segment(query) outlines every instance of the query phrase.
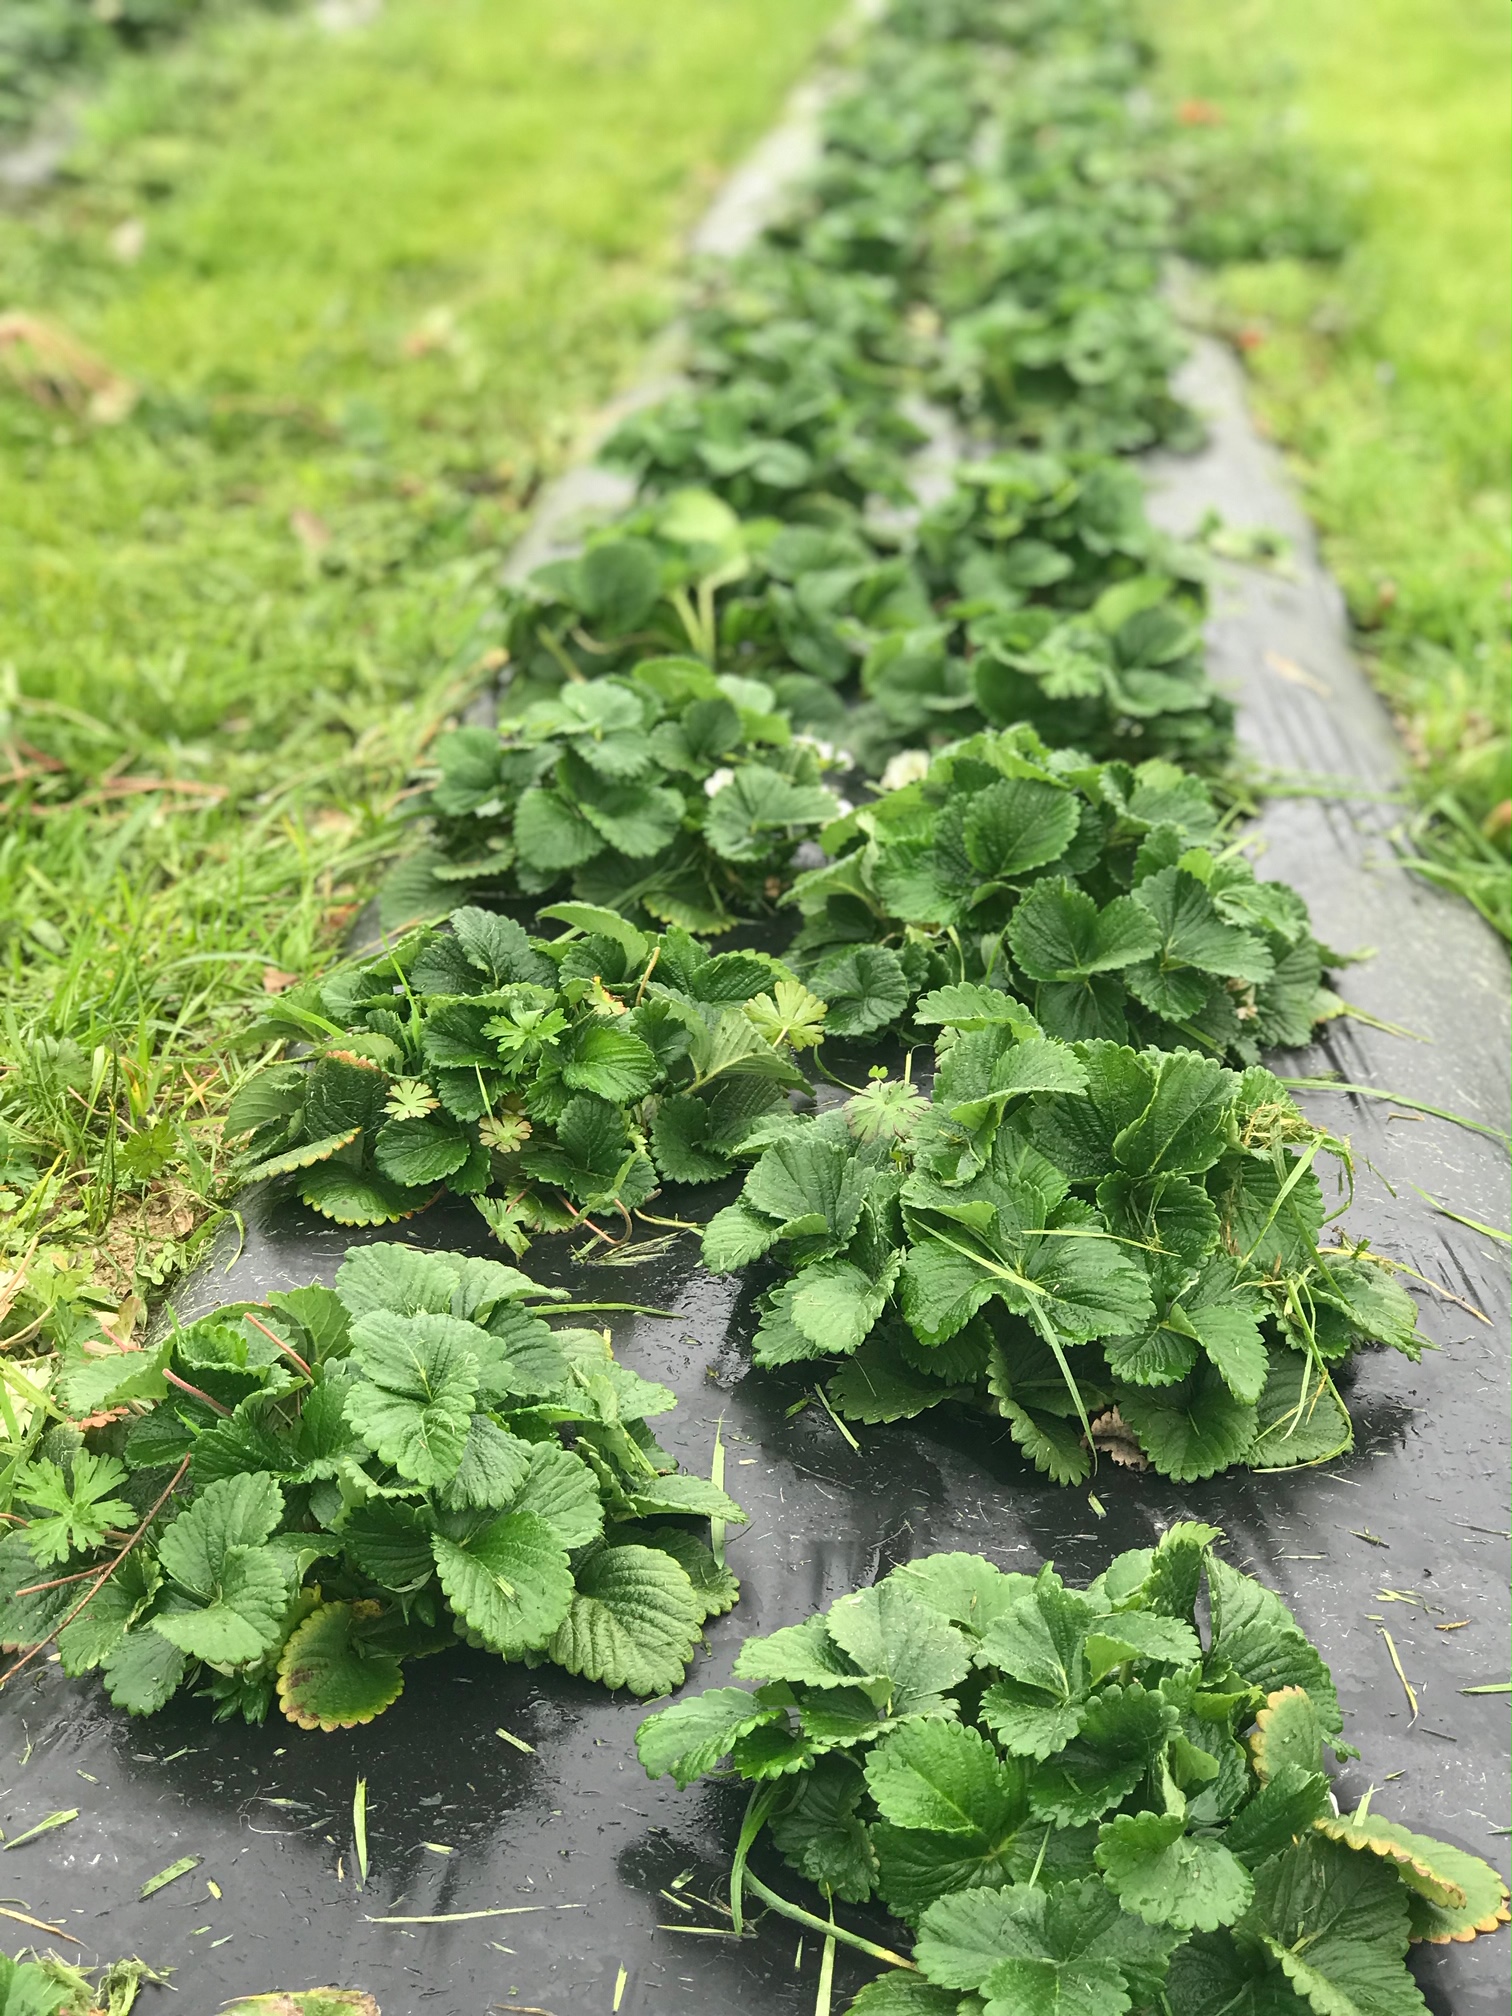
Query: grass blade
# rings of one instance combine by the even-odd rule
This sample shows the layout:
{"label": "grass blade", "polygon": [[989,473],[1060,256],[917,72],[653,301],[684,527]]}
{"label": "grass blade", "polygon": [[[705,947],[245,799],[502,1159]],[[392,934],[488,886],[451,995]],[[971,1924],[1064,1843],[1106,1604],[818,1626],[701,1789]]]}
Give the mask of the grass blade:
{"label": "grass blade", "polygon": [[[722,1415],[716,1423],[713,1454],[711,1465],[711,1482],[716,1489],[723,1490],[725,1473],[725,1452],[722,1440]],[[710,1545],[717,1566],[722,1570],[725,1566],[726,1522],[724,1519],[710,1518]]]}
{"label": "grass blade", "polygon": [[198,1867],[204,1858],[198,1855],[191,1855],[182,1858],[162,1870],[145,1884],[139,1893],[142,1900],[148,1898]]}
{"label": "grass blade", "polygon": [[1512,1146],[1512,1134],[1457,1113],[1392,1092],[1324,1077],[1300,1077],[1280,1080],[1290,1090],[1319,1090],[1381,1100],[1449,1122]]}
{"label": "grass blade", "polygon": [[353,1827],[359,1875],[358,1889],[365,1887],[368,1873],[368,1848],[366,1823],[367,1781],[365,1777],[359,1777],[356,1782],[353,1800]]}
{"label": "grass blade", "polygon": [[72,1821],[78,1817],[79,1808],[54,1812],[32,1827],[3,1844],[6,1851],[14,1849]]}
{"label": "grass blade", "polygon": [[1417,1695],[1406,1675],[1391,1633],[1380,1626],[1380,1635],[1385,1643],[1391,1663],[1402,1686],[1411,1711],[1410,1729],[1415,1724],[1421,1712]]}
{"label": "grass blade", "polygon": [[[435,1914],[376,1916],[365,1914],[366,1922],[377,1924],[406,1925],[443,1924],[484,1919],[505,1915],[524,1915],[552,1908],[543,1904],[522,1907],[493,1907],[469,1911]],[[559,1906],[555,1908],[576,1908]]]}

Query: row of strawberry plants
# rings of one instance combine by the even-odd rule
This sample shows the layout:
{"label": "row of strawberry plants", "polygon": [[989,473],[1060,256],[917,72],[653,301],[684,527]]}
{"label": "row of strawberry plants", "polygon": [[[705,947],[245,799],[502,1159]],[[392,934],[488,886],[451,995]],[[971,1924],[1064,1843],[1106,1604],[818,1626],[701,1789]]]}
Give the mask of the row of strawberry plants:
{"label": "row of strawberry plants", "polygon": [[[660,1182],[701,1185],[749,1168],[743,1199],[708,1230],[711,1265],[787,1264],[762,1306],[758,1362],[830,1361],[832,1403],[860,1420],[894,1419],[943,1400],[985,1403],[1054,1476],[1082,1476],[1098,1443],[1178,1477],[1319,1460],[1351,1440],[1335,1372],[1362,1342],[1418,1351],[1411,1305],[1378,1259],[1327,1244],[1319,1158],[1348,1152],[1305,1122],[1274,1079],[1233,1076],[1340,1008],[1301,897],[1254,874],[1216,775],[1233,722],[1202,661],[1203,563],[1151,525],[1128,451],[1196,438],[1167,381],[1181,344],[1157,288],[1161,260],[1200,211],[1171,165],[1171,131],[1132,93],[1144,56],[1114,0],[1036,0],[887,17],[828,119],[820,166],[784,221],[711,285],[691,316],[689,388],[627,422],[606,451],[640,471],[640,501],[512,597],[503,723],[445,737],[414,804],[430,836],[391,878],[388,915],[452,914],[281,1004],[258,1033],[302,1037],[318,1056],[255,1078],[231,1115],[263,1175],[342,1224],[395,1223],[450,1188],[518,1253],[542,1230],[628,1231]],[[983,451],[928,505],[912,497],[913,396],[947,402]],[[881,1051],[871,1091],[811,1128],[793,1102],[808,1086],[800,1056],[829,1038]],[[921,1300],[920,1273],[944,1251],[918,1200],[932,1182],[975,1223],[959,1309]],[[783,958],[706,953],[699,937],[799,912]],[[902,1045],[935,1047],[933,1098],[888,1074]],[[1156,1139],[1181,1085],[1207,1116],[1180,1140]],[[547,940],[458,896],[567,925]],[[825,1173],[845,1159],[873,1188],[865,1211]]]}
{"label": "row of strawberry plants", "polygon": [[[510,606],[509,730],[501,746],[470,730],[439,746],[432,791],[416,804],[436,822],[429,864],[412,863],[390,895],[394,919],[468,884],[522,897],[575,870],[659,920],[712,929],[708,902],[686,912],[685,870],[703,882],[710,852],[677,723],[690,700],[726,699],[764,724],[740,739],[701,713],[690,752],[742,777],[745,761],[773,768],[774,725],[841,747],[873,778],[899,753],[1022,722],[1091,756],[1220,763],[1231,749],[1232,708],[1207,677],[1201,655],[1202,561],[1150,525],[1128,451],[1197,439],[1200,425],[1167,390],[1182,344],[1157,288],[1162,259],[1192,225],[1171,160],[1172,133],[1130,94],[1144,61],[1121,7],[1083,3],[929,20],[895,12],[872,40],[858,85],[830,112],[821,166],[785,221],[732,269],[720,268],[691,316],[689,389],[627,421],[605,451],[639,475],[643,501],[622,520],[592,533],[582,556],[541,567]],[[640,764],[583,775],[581,737],[569,737],[574,765],[545,750],[570,725],[542,703],[607,673],[629,680],[646,660],[657,661],[637,696],[658,744]],[[919,398],[949,409],[970,438],[947,493],[921,508],[912,490]],[[587,799],[609,785],[635,825],[606,867]],[[791,829],[778,788],[758,776],[743,784],[770,830]],[[621,694],[615,723],[636,725]]]}
{"label": "row of strawberry plants", "polygon": [[[414,802],[429,838],[390,882],[389,919],[424,921],[275,1004],[256,1035],[307,1047],[253,1077],[230,1118],[259,1177],[341,1224],[381,1228],[456,1193],[517,1256],[540,1234],[629,1235],[659,1187],[745,1180],[703,1233],[709,1266],[770,1268],[754,1352],[763,1368],[821,1361],[834,1411],[882,1425],[945,1403],[983,1410],[1052,1478],[1084,1477],[1098,1448],[1180,1479],[1323,1460],[1351,1440],[1338,1372],[1362,1342],[1418,1352],[1412,1304],[1369,1249],[1328,1243],[1319,1161],[1349,1148],[1308,1123],[1258,1059],[1338,1009],[1300,896],[1253,875],[1221,794],[1233,714],[1203,668],[1201,561],[1150,526],[1127,453],[1195,435],[1168,382],[1179,344],[1156,287],[1163,256],[1201,218],[1137,92],[1143,58],[1119,0],[894,0],[794,214],[696,308],[691,389],[626,425],[611,450],[642,476],[638,505],[513,600],[503,724],[447,737]],[[1504,1893],[1484,1864],[1360,1814],[1337,1820],[1320,1756],[1340,1727],[1328,1676],[1280,1605],[1179,1528],[1156,1554],[1122,1558],[1084,1597],[956,1556],[921,1565],[741,1654],[758,1688],[690,1701],[645,1725],[642,1758],[685,1784],[729,1758],[758,1788],[736,1859],[734,1910],[762,1830],[828,1904],[879,1897],[919,1934],[915,1955],[857,2005],[901,2016],[1220,2007],[1336,2009],[1339,1970],[1370,1973],[1393,2011],[1420,2008],[1401,1965],[1407,1937],[1466,1938],[1504,1916]],[[648,1427],[673,1396],[617,1363],[604,1332],[550,1326],[550,1294],[503,1264],[383,1244],[353,1249],[336,1280],[171,1329],[154,1351],[71,1362],[12,1467],[18,1524],[0,1545],[0,1638],[31,1656],[47,1643],[135,1714],[197,1686],[225,1713],[333,1729],[372,1719],[398,1695],[405,1663],[458,1640],[650,1695],[679,1685],[706,1620],[736,1601],[722,1536],[741,1512],[716,1482],[680,1475]],[[976,436],[946,496],[921,506],[910,492],[921,393]],[[881,1051],[867,1088],[814,1117],[805,1057],[829,1038]],[[802,920],[782,956],[703,943],[741,921],[774,932],[786,902]],[[934,1047],[927,1097],[898,1049]],[[1198,1638],[1204,1574],[1215,1626]]]}

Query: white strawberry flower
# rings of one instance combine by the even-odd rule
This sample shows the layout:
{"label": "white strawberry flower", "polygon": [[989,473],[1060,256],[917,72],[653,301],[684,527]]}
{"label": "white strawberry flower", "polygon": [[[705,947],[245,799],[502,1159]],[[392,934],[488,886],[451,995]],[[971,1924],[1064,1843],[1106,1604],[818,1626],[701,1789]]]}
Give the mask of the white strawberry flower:
{"label": "white strawberry flower", "polygon": [[897,752],[885,766],[880,782],[884,791],[900,789],[922,779],[927,774],[931,758],[926,750],[910,749]]}

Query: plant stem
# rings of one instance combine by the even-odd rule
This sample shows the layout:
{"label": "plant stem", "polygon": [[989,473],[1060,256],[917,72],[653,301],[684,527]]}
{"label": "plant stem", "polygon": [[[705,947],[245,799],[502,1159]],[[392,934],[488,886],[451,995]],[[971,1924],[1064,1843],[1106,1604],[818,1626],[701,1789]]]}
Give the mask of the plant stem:
{"label": "plant stem", "polygon": [[169,1369],[164,1368],[163,1375],[169,1383],[205,1404],[222,1417],[229,1418],[233,1410],[224,1406],[207,1393],[186,1381]]}
{"label": "plant stem", "polygon": [[919,1971],[913,1961],[842,1927],[808,1912],[782,1898],[747,1869],[744,1877],[745,1885],[770,1908],[828,1940],[838,1940],[884,1964],[907,1971]]}
{"label": "plant stem", "polygon": [[292,1347],[249,1311],[243,1311],[245,1320],[249,1322],[285,1353],[307,1378],[312,1378],[312,1368]]}
{"label": "plant stem", "polygon": [[79,1581],[86,1580],[96,1573],[97,1569],[93,1565],[89,1567],[52,1580],[18,1589],[15,1593],[17,1597],[43,1592]]}
{"label": "plant stem", "polygon": [[658,1216],[637,1209],[634,1215],[645,1223],[661,1227],[681,1231],[702,1232],[702,1226],[693,1222]]}
{"label": "plant stem", "polygon": [[778,1786],[768,1785],[754,1788],[743,1820],[732,1863],[730,1878],[730,1909],[733,1927],[737,1934],[743,1932],[743,1887],[747,1874],[746,1865],[749,1854],[764,1824],[778,1793]]}

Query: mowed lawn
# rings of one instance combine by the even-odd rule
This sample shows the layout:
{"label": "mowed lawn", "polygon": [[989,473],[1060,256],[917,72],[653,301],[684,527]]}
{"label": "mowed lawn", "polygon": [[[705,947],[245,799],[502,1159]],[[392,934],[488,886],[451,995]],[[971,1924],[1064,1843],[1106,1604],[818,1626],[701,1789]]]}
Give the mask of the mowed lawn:
{"label": "mowed lawn", "polygon": [[230,1045],[268,989],[330,954],[394,832],[391,804],[418,747],[486,673],[497,636],[496,572],[542,478],[567,457],[585,414],[624,380],[673,306],[681,239],[730,164],[772,123],[836,9],[822,0],[390,0],[375,21],[335,35],[302,14],[226,11],[182,42],[115,70],[58,182],[0,220],[0,763],[6,780],[0,854],[0,1236],[11,1260],[29,1255],[8,1330],[74,1322],[90,1299],[140,1297],[184,1258],[217,1191],[218,1116],[241,1061]]}
{"label": "mowed lawn", "polygon": [[1374,669],[1418,765],[1429,822],[1420,830],[1444,876],[1508,929],[1508,733],[1509,209],[1509,11],[1495,0],[1236,0],[1218,9],[1201,0],[1145,0],[1145,18],[1174,89],[1206,97],[1233,120],[1299,136],[1353,195],[1358,235],[1339,267],[1319,273],[1283,263],[1232,270],[1220,289],[1228,320],[1243,327],[1262,414],[1293,455]]}

